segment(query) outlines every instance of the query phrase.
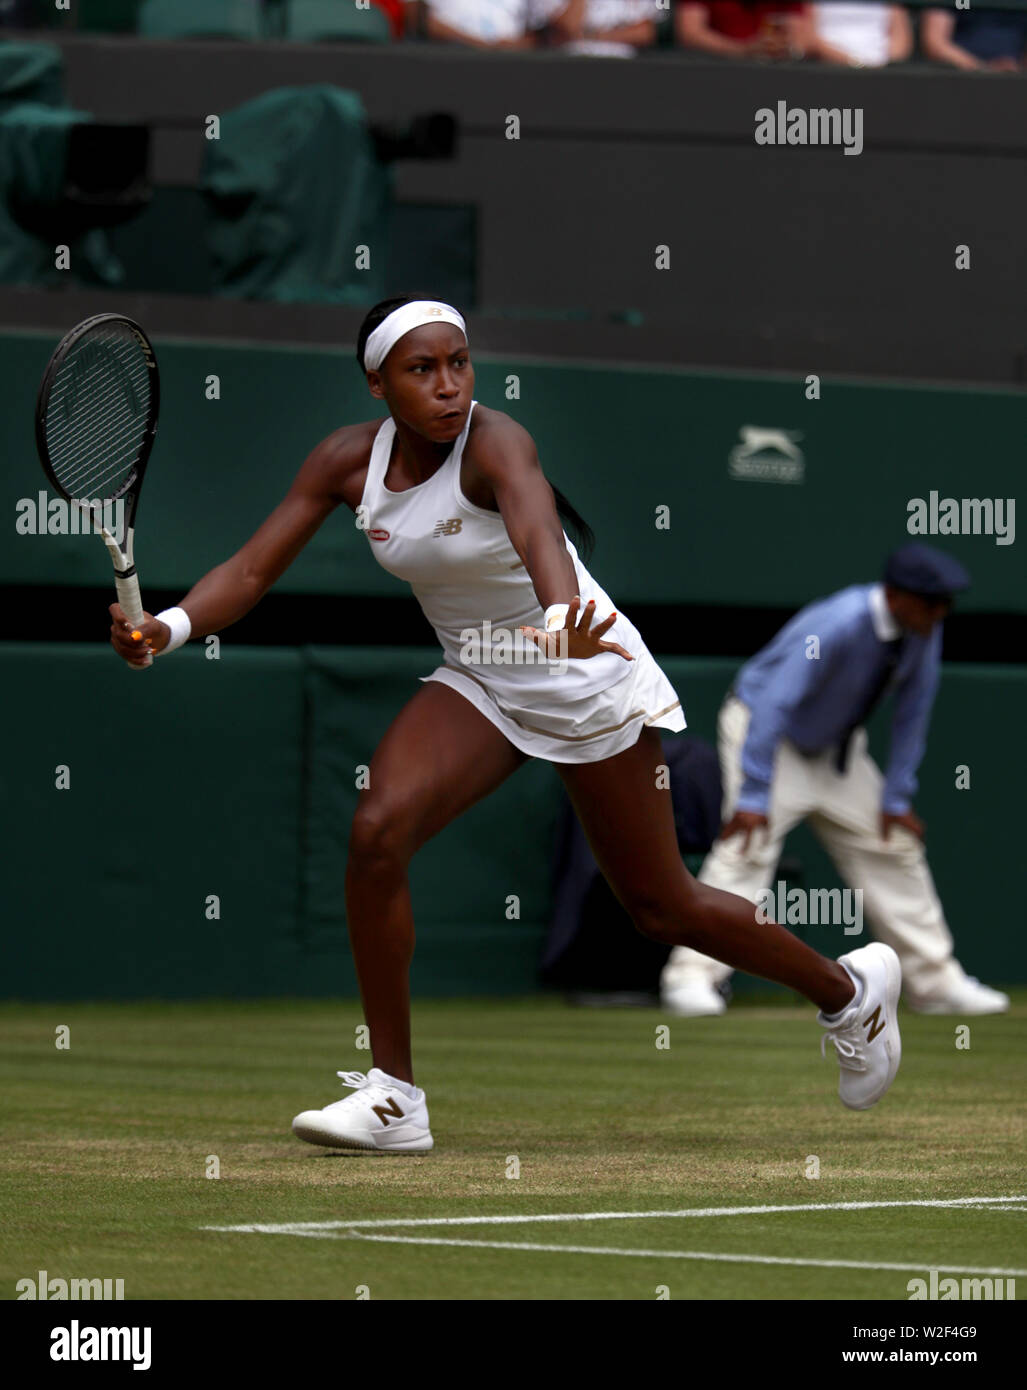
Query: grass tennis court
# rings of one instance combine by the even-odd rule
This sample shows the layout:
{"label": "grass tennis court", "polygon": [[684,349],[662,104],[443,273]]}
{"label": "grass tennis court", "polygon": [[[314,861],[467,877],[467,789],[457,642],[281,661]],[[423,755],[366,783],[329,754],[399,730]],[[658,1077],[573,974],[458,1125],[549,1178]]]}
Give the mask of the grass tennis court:
{"label": "grass tennis court", "polygon": [[[428,1156],[345,1155],[303,1144],[289,1133],[292,1114],[343,1095],[335,1070],[369,1070],[370,1057],[351,1042],[362,1015],[355,1001],[0,1006],[5,1112],[1,1201],[12,1217],[0,1262],[6,1298],[22,1277],[123,1278],[126,1299],[354,1299],[365,1285],[371,1298],[654,1299],[663,1285],[671,1298],[905,1299],[907,1281],[931,1269],[1017,1273],[1017,1296],[1027,1295],[1027,1183],[1023,1161],[1027,991],[1018,992],[1010,1015],[978,1019],[926,1018],[903,1012],[904,1067],[884,1103],[864,1115],[845,1111],[836,1099],[837,1065],[820,1057],[812,1007],[737,1005],[722,1019],[674,1020],[655,1010],[584,1010],[550,1000],[425,1001],[415,1006],[415,1058],[429,1104],[437,1149]],[[675,1216],[685,1209],[972,1200],[989,1203]],[[578,1216],[633,1212],[631,1218],[443,1225],[439,1218]],[[309,1235],[212,1231],[209,1226],[302,1225]],[[70,1028],[70,1048],[54,1046],[58,1025]],[[961,1025],[969,1025],[969,1050],[955,1047]],[[655,1046],[661,1025],[669,1025],[669,1049]],[[811,1155],[819,1159],[819,1179],[805,1177]],[[221,1177],[205,1177],[214,1155]]]}

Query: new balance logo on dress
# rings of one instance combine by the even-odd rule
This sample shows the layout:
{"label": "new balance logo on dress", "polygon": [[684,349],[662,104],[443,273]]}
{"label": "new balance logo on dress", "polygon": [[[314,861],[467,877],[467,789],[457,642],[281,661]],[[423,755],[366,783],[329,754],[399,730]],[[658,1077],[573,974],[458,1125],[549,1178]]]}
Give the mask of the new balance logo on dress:
{"label": "new balance logo on dress", "polygon": [[433,538],[443,535],[452,535],[460,532],[462,528],[462,520],[458,518],[437,521],[433,533]]}

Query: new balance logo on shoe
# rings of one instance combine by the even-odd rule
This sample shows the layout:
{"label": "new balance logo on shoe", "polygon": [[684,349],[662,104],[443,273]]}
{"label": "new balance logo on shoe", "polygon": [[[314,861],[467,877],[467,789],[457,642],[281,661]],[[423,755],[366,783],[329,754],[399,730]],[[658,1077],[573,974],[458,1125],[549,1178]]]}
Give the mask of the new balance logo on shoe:
{"label": "new balance logo on shoe", "polygon": [[394,1097],[390,1097],[387,1105],[383,1104],[372,1106],[372,1110],[379,1118],[384,1126],[388,1126],[390,1115],[397,1118],[404,1118],[404,1112]]}
{"label": "new balance logo on shoe", "polygon": [[862,1026],[868,1028],[867,1041],[871,1042],[883,1031],[886,1025],[886,1020],[881,1018],[881,1005],[879,1004],[868,1018],[864,1020]]}

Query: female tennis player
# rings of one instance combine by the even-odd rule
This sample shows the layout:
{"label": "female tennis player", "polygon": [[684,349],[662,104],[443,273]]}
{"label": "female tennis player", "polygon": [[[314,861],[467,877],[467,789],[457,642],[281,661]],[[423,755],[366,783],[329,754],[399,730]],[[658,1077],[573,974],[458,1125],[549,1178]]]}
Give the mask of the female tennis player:
{"label": "female tennis player", "polygon": [[177,605],[132,627],[117,604],[111,605],[113,646],[127,662],[138,664],[147,650],[165,656],[190,638],[215,633],[243,617],[273,585],[332,511],[343,503],[356,513],[374,559],[409,584],[438,637],[445,659],[395,718],[375,752],[351,829],[346,870],[347,920],[375,1064],[369,1073],[338,1072],[351,1094],[295,1117],[293,1131],[313,1144],[391,1152],[423,1152],[434,1147],[424,1091],[413,1085],[408,975],[415,942],[407,868],[416,850],[533,756],[555,763],[608,884],[642,933],[666,944],[686,944],[737,969],[789,986],[814,1003],[840,1062],[839,1097],[850,1108],[867,1109],[887,1091],[900,1061],[896,1013],[901,971],[894,951],[876,942],[832,962],[778,925],[758,920],[753,903],[696,882],[679,854],[658,729],[686,727],[679,698],[637,631],[590,574],[561,524],[561,514],[582,533],[581,517],[546,481],[530,434],[508,415],[474,402],[474,376],[462,314],[439,301],[390,299],[370,310],[358,334],[357,355],[372,397],[388,406],[388,417],[338,428],[311,452],[283,501],[235,555],[206,574]]}

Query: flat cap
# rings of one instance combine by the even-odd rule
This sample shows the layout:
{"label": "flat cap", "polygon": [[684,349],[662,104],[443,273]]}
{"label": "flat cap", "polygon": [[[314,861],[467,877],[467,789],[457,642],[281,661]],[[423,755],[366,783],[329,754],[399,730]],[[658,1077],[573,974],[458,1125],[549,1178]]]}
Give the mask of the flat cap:
{"label": "flat cap", "polygon": [[888,556],[884,573],[885,582],[899,589],[928,597],[942,597],[969,589],[971,581],[968,571],[958,560],[935,548],[919,543],[910,543],[895,550]]}

